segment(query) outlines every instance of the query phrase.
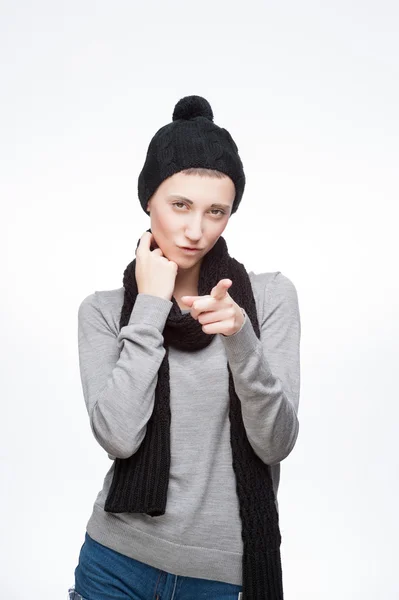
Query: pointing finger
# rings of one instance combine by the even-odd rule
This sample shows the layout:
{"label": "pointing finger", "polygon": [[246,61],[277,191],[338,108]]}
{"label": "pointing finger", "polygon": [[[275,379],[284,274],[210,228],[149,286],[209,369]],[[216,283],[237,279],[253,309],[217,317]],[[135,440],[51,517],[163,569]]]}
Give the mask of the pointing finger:
{"label": "pointing finger", "polygon": [[227,294],[227,290],[231,287],[232,283],[233,282],[229,279],[224,279],[219,281],[217,285],[212,289],[211,294],[212,297],[218,300],[222,300],[226,295]]}

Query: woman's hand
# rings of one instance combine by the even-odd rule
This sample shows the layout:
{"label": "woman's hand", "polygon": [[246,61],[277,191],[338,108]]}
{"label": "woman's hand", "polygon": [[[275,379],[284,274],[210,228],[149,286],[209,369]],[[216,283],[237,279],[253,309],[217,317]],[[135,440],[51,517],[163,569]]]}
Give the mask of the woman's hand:
{"label": "woman's hand", "polygon": [[183,303],[191,308],[191,316],[196,319],[203,325],[202,329],[204,333],[211,334],[219,333],[225,336],[229,336],[234,334],[241,329],[245,318],[244,314],[240,306],[232,299],[227,290],[232,284],[231,279],[223,279],[212,289],[210,295],[202,296],[182,296],[181,299]]}
{"label": "woman's hand", "polygon": [[151,251],[151,244],[156,245],[153,233],[146,231],[142,236],[136,250],[136,262],[135,271],[138,293],[143,293],[158,296],[170,300],[172,299],[178,269],[178,265],[164,256],[162,250],[158,247]]}

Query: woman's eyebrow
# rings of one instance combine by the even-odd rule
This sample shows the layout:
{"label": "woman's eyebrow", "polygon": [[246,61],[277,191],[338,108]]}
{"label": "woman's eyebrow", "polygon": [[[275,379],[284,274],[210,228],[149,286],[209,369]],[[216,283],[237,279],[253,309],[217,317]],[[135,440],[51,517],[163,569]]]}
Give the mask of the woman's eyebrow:
{"label": "woman's eyebrow", "polygon": [[[167,197],[170,198],[175,198],[179,199],[184,200],[190,204],[194,204],[194,202],[188,198],[179,194],[171,194]],[[218,207],[230,210],[231,207],[229,205],[218,203],[214,203],[210,206],[213,207]]]}

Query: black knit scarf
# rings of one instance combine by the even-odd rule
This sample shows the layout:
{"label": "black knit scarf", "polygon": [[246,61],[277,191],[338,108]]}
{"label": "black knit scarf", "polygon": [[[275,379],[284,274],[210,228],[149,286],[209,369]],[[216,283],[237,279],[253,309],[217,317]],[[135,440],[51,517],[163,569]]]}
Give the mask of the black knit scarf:
{"label": "black knit scarf", "polygon": [[[159,369],[153,413],[147,424],[146,435],[139,449],[127,459],[115,458],[113,478],[105,504],[104,511],[117,513],[122,512],[143,513],[155,517],[165,514],[170,466],[170,427],[171,419],[168,351],[169,346],[188,352],[199,350],[209,345],[216,334],[203,333],[201,324],[188,313],[182,314],[174,296],[173,303],[163,331],[165,355]],[[248,441],[242,417],[241,402],[235,391],[231,370],[228,361],[230,408],[229,412],[233,464],[242,525],[243,553],[243,600],[283,600],[282,572],[280,552],[281,539],[278,514],[269,466],[259,458]],[[198,295],[208,295],[221,279],[229,278],[233,282],[228,292],[237,304],[244,308],[259,339],[260,334],[255,301],[249,277],[244,265],[230,257],[224,237],[220,237],[215,245],[204,257],[201,264],[198,285]],[[124,273],[123,284],[125,289],[120,321],[120,328],[128,324],[138,291],[135,275],[136,258],[127,267]]]}

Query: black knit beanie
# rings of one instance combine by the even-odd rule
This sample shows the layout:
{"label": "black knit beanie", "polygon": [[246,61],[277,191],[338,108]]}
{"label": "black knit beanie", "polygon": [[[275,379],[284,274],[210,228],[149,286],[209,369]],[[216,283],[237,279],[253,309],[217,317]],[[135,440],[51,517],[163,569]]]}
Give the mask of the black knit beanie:
{"label": "black knit beanie", "polygon": [[217,170],[229,176],[235,184],[236,193],[232,208],[231,215],[236,212],[242,197],[245,185],[245,176],[242,163],[238,153],[237,145],[227,130],[214,124],[212,108],[207,100],[201,96],[191,95],[180,99],[173,110],[172,122],[159,129],[151,140],[144,165],[138,179],[138,194],[141,205],[148,216],[147,203],[162,181],[176,173],[189,168],[198,167],[213,169]]}

